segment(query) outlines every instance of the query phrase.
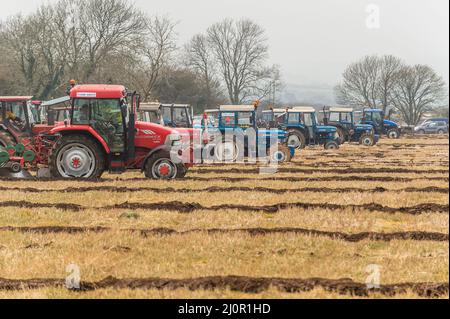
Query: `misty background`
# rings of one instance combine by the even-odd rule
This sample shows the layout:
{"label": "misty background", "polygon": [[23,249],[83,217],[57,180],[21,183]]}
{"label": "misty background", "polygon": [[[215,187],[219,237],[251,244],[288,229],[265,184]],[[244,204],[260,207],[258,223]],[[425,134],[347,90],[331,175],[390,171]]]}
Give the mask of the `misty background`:
{"label": "misty background", "polygon": [[[194,35],[205,30],[212,24],[225,18],[249,18],[264,28],[269,44],[269,63],[280,66],[284,88],[279,99],[285,103],[301,101],[325,104],[335,103],[333,88],[340,80],[346,66],[366,55],[383,54],[395,55],[409,64],[428,64],[449,84],[449,0],[379,0],[375,1],[343,0],[296,1],[292,0],[229,0],[225,1],[191,0],[167,0],[163,1],[135,0],[136,5],[151,15],[163,15],[176,22],[177,43],[181,47]],[[0,19],[4,20],[10,16],[18,13],[29,14],[43,3],[53,3],[57,1],[21,0],[3,1]],[[368,16],[367,7],[370,3],[380,7],[380,28],[369,29],[366,24]]]}

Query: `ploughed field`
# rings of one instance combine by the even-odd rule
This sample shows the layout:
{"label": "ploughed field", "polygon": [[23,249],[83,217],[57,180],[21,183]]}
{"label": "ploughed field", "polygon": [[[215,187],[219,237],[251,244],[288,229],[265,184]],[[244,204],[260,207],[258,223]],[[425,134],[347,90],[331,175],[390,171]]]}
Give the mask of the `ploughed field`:
{"label": "ploughed field", "polygon": [[[99,181],[20,181],[2,180],[0,187],[0,297],[60,298],[118,297],[147,298],[206,298],[210,297],[245,298],[304,298],[381,297],[398,298],[449,297],[449,210],[448,206],[449,184],[449,137],[420,136],[391,140],[383,139],[377,146],[370,148],[346,144],[337,151],[325,151],[321,148],[311,148],[298,153],[293,162],[280,165],[277,174],[262,174],[256,165],[206,165],[194,167],[182,181],[149,181],[137,172],[118,176],[106,175]],[[77,278],[77,268],[80,273],[80,290],[70,290],[65,287],[67,278]],[[377,287],[369,290],[366,283],[370,278]]]}

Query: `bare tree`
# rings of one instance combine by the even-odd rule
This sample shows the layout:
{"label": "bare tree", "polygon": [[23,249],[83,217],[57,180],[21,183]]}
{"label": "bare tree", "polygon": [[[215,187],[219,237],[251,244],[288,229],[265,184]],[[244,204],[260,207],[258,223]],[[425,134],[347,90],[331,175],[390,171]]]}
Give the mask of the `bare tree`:
{"label": "bare tree", "polygon": [[395,108],[399,110],[403,118],[408,125],[415,125],[419,123],[425,113],[431,110],[435,107],[444,99],[446,90],[444,81],[431,67],[424,65],[417,65],[413,66],[404,66],[397,75],[396,84],[394,88],[392,101]]}
{"label": "bare tree", "polygon": [[24,88],[28,92],[34,92],[35,86],[37,81],[36,77],[36,73],[39,63],[39,49],[35,39],[35,28],[29,19],[27,19],[21,15],[18,15],[11,18],[3,25],[2,32],[2,40],[3,44],[1,49],[4,55],[10,56],[17,67],[16,71],[22,76]]}
{"label": "bare tree", "polygon": [[403,66],[402,61],[398,58],[391,55],[380,57],[379,62],[379,77],[377,81],[377,97],[383,110],[386,115],[388,107],[393,106],[392,95],[399,73]]}
{"label": "bare tree", "polygon": [[79,23],[79,30],[82,35],[82,40],[85,45],[86,57],[86,67],[84,71],[83,81],[92,81],[92,77],[108,56],[127,49],[139,41],[146,30],[147,25],[145,17],[142,12],[127,0],[75,0],[78,7]]}
{"label": "bare tree", "polygon": [[203,84],[206,97],[205,98],[205,104],[203,108],[211,107],[216,104],[220,100],[221,92],[220,83],[217,77],[215,61],[207,37],[201,33],[193,37],[185,46],[185,61],[186,65],[199,75],[202,80],[203,78]]}
{"label": "bare tree", "polygon": [[340,104],[345,104],[355,106],[379,107],[378,88],[378,82],[380,70],[380,60],[375,56],[367,56],[360,61],[352,64],[344,71],[342,83],[337,86],[335,90],[336,90],[337,99]]}
{"label": "bare tree", "polygon": [[230,102],[234,104],[240,104],[253,98],[262,97],[265,85],[264,80],[270,77],[270,73],[264,65],[268,55],[268,50],[267,41],[263,30],[260,26],[249,20],[232,21],[230,18],[209,27],[207,31],[208,41],[215,57],[217,59],[222,79],[226,87]]}
{"label": "bare tree", "polygon": [[162,70],[170,62],[171,54],[176,50],[175,23],[166,17],[156,17],[146,19],[145,37],[137,49],[138,54],[133,64],[131,64],[136,66],[130,68],[130,76],[134,84],[140,91],[144,100],[152,98],[152,92],[161,75]]}

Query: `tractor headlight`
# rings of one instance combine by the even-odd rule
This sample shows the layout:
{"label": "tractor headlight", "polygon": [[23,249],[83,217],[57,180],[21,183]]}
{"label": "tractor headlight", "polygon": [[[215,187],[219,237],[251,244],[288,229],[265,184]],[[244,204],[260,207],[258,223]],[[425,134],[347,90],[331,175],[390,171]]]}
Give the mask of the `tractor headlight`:
{"label": "tractor headlight", "polygon": [[167,138],[168,142],[171,146],[180,146],[182,143],[181,139],[182,139],[180,134],[169,134]]}

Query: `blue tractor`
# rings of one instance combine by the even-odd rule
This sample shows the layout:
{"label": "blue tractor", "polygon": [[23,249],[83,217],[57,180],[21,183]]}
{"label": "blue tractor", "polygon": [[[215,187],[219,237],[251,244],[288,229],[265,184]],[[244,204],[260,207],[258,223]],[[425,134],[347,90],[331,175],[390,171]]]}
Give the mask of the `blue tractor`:
{"label": "blue tractor", "polygon": [[373,146],[379,141],[379,135],[375,133],[373,126],[369,124],[355,124],[354,117],[354,112],[352,108],[336,107],[329,107],[328,109],[324,108],[323,113],[323,124],[336,127],[340,144],[347,142],[355,142],[365,146]]}
{"label": "blue tractor", "polygon": [[247,157],[258,158],[263,154],[275,162],[286,162],[291,160],[295,153],[295,149],[287,147],[284,142],[285,142],[287,135],[286,131],[279,129],[274,129],[258,128],[256,124],[256,105],[224,105],[219,107],[217,114],[217,122],[215,127],[207,126],[208,134],[210,137],[210,141],[207,146],[209,154],[216,160],[236,162],[239,158]]}
{"label": "blue tractor", "polygon": [[340,145],[336,127],[330,126],[319,125],[315,109],[312,107],[295,107],[291,109],[287,109],[284,114],[277,118],[276,123],[282,123],[278,126],[282,129],[287,131],[287,135],[286,142],[289,148],[302,149],[310,145],[323,145],[325,149],[338,149]]}
{"label": "blue tractor", "polygon": [[316,111],[313,107],[296,106],[296,107],[289,109],[288,108],[284,109],[284,113],[274,114],[271,124],[288,133],[285,142],[289,148],[302,149],[309,145],[323,145],[327,149],[339,149],[339,140],[336,128],[332,126],[319,125],[317,118]]}
{"label": "blue tractor", "polygon": [[385,135],[391,139],[396,139],[400,138],[401,134],[401,127],[396,123],[390,120],[385,119],[385,115],[382,109],[363,109],[361,124],[369,124],[373,126],[376,134],[380,135]]}

